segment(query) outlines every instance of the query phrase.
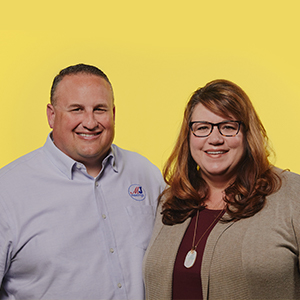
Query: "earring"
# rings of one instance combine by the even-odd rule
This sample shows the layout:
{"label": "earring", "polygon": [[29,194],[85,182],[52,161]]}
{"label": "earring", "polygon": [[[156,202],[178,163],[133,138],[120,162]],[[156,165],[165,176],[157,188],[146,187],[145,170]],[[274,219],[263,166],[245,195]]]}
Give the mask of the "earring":
{"label": "earring", "polygon": [[198,172],[200,169],[200,167],[197,163],[197,167],[196,168]]}

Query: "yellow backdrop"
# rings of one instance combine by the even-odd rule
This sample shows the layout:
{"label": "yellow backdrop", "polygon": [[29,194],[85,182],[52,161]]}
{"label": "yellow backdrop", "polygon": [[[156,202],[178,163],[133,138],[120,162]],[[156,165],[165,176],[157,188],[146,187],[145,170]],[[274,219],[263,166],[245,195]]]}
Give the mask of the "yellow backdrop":
{"label": "yellow backdrop", "polygon": [[140,0],[94,1],[56,1],[12,1],[2,5],[0,23],[0,84],[0,127],[0,167],[28,152],[43,145],[50,130],[46,120],[46,105],[49,100],[49,91],[53,78],[61,68],[81,62],[96,65],[106,72],[113,84],[116,100],[116,134],[115,143],[124,148],[141,152],[161,169],[173,146],[178,132],[186,102],[193,91],[213,79],[222,78],[232,80],[243,88],[250,97],[268,133],[276,154],[272,161],[278,166],[300,173],[300,162],[298,158],[300,93],[299,85],[300,55],[299,31],[300,27],[299,16],[300,2],[296,0],[277,1],[261,0],[243,1],[239,0],[213,1]]}

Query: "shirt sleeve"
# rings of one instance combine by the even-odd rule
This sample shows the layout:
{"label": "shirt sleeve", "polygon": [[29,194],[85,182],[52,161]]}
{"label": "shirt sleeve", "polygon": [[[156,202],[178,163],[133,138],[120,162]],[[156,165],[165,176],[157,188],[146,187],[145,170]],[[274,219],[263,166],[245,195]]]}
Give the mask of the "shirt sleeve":
{"label": "shirt sleeve", "polygon": [[11,230],[7,220],[7,215],[8,217],[7,211],[1,202],[1,198],[0,201],[0,279],[1,283],[9,267],[12,254],[12,247]]}

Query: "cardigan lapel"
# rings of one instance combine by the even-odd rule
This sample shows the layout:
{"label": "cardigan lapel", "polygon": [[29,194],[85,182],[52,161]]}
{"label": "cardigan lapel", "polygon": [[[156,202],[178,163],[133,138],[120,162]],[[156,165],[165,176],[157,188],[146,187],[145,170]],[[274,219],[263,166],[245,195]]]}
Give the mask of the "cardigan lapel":
{"label": "cardigan lapel", "polygon": [[[213,257],[215,246],[218,240],[225,230],[234,224],[234,222],[225,223],[219,222],[218,222],[211,232],[207,240],[203,255],[202,263],[201,268],[201,277],[202,285],[203,299],[206,300],[208,299],[209,277],[210,275],[210,270],[211,262]],[[226,212],[224,216],[224,217],[228,216]]]}

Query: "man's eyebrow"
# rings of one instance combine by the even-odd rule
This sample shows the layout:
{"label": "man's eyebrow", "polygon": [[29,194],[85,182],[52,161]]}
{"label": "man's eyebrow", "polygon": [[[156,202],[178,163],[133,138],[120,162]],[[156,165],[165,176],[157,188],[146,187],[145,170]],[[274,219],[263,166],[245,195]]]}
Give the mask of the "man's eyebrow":
{"label": "man's eyebrow", "polygon": [[106,108],[110,106],[109,105],[105,103],[100,103],[94,106],[97,107],[102,107]]}
{"label": "man's eyebrow", "polygon": [[77,107],[75,108],[79,107],[83,107],[83,105],[79,104],[78,104],[74,103],[76,104],[71,104],[67,107],[70,108],[74,108]]}

